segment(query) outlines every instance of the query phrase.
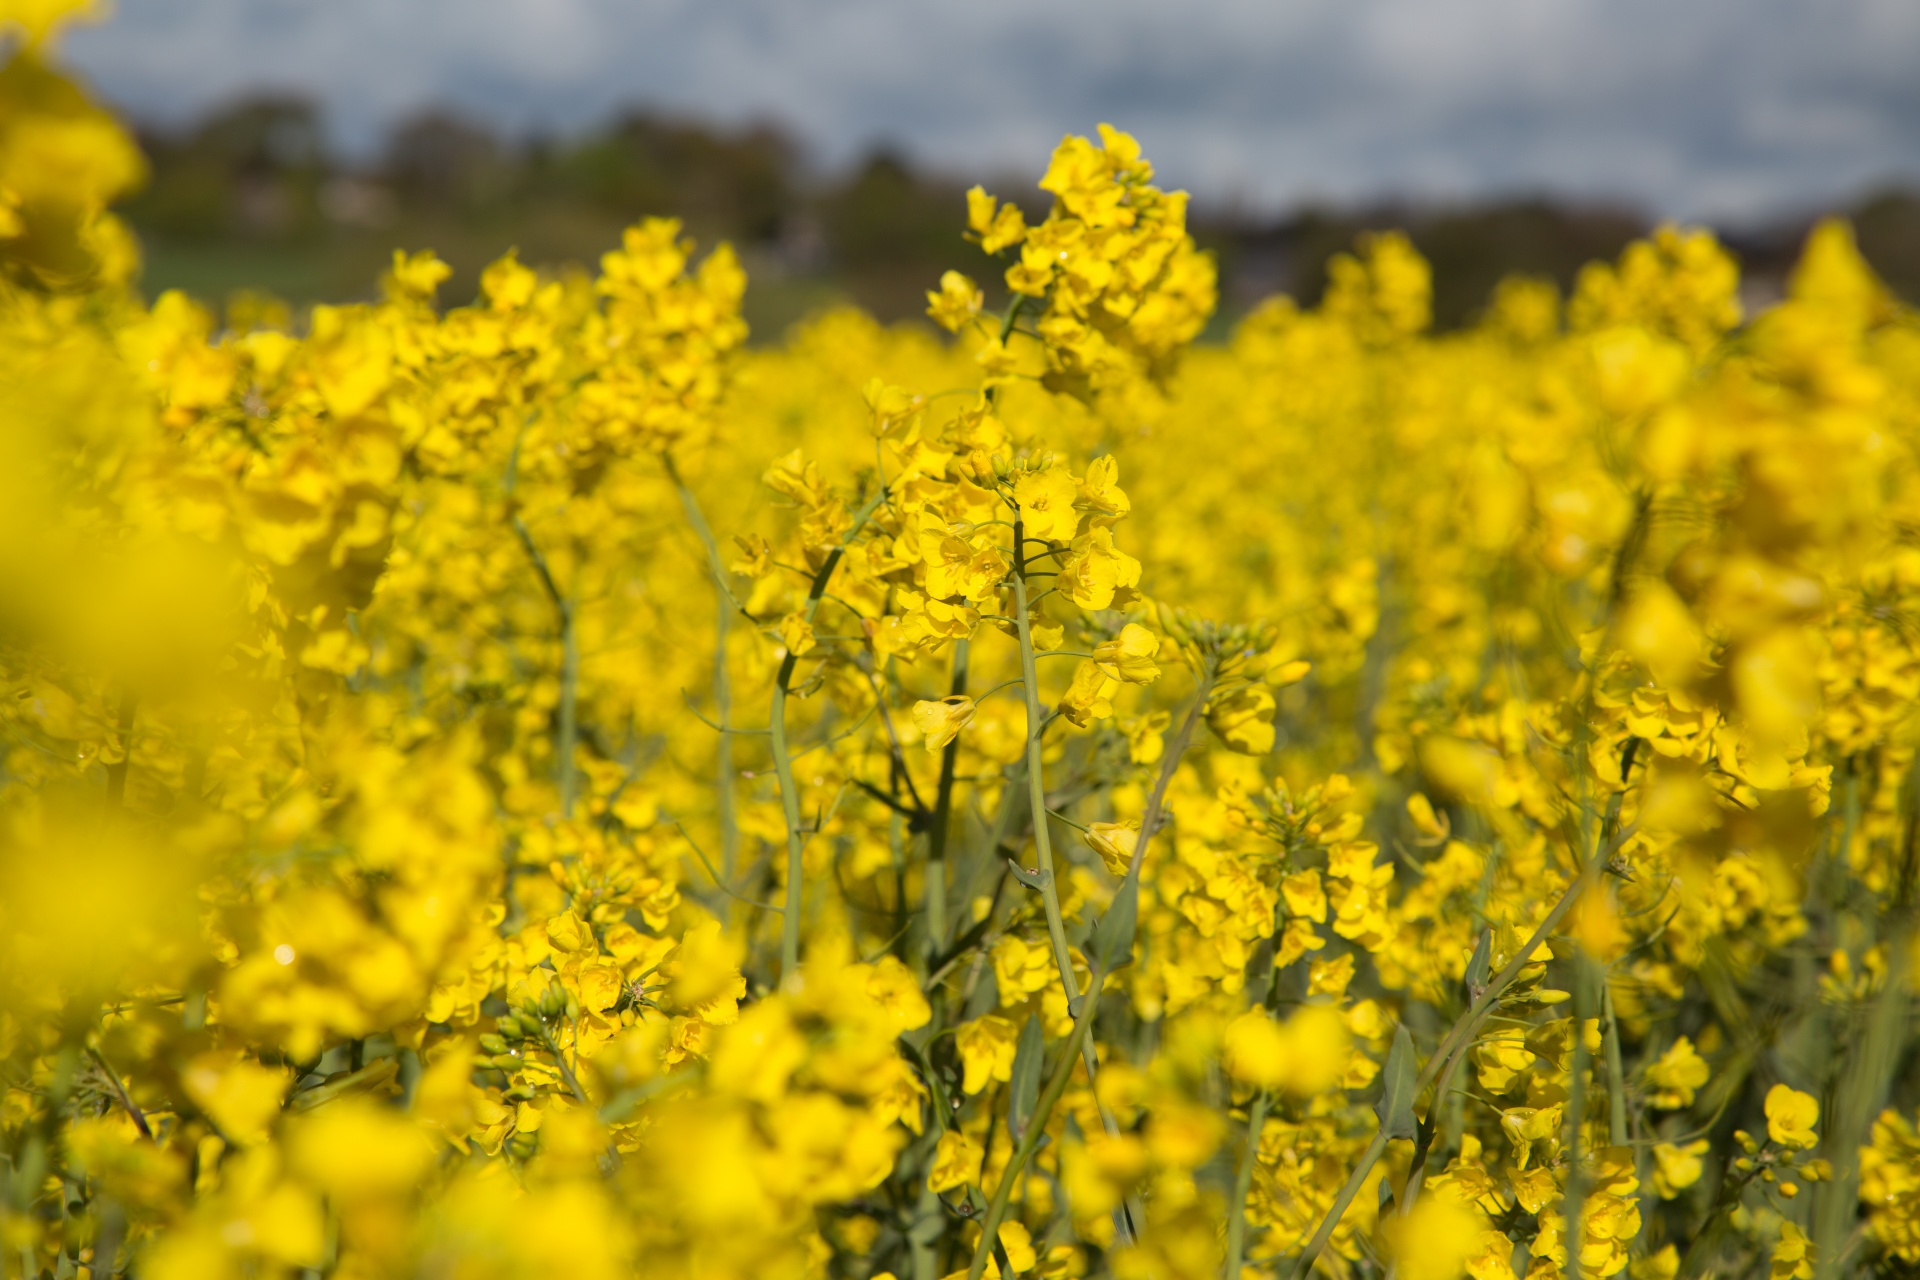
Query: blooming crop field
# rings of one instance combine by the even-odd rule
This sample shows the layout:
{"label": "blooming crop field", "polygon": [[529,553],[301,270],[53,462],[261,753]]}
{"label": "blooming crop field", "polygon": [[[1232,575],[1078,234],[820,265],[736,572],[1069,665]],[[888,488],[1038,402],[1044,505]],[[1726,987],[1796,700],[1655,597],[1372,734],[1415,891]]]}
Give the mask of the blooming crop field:
{"label": "blooming crop field", "polygon": [[1267,302],[1219,346],[1191,346],[1215,305],[1213,268],[1127,134],[1065,139],[1044,171],[1045,221],[976,189],[954,227],[1004,262],[1004,308],[951,271],[928,295],[943,338],[837,311],[747,350],[736,258],[644,220],[588,276],[499,259],[470,304],[441,305],[433,254],[397,251],[379,303],[288,312],[252,296],[215,315],[181,295],[140,296],[132,238],[107,209],[142,167],[128,135],[59,71],[49,39],[67,0],[11,0],[0,108],[0,1271],[28,1277],[1144,1277],[1897,1276],[1920,1269],[1920,1081],[1911,993],[1920,832],[1920,321],[1880,287],[1839,223],[1818,228],[1780,305],[1743,315],[1735,263],[1706,232],[1668,230],[1585,272],[1570,296],[1515,278],[1468,331],[1429,333],[1429,270],[1404,239],[1380,235],[1338,260],[1321,306]]}

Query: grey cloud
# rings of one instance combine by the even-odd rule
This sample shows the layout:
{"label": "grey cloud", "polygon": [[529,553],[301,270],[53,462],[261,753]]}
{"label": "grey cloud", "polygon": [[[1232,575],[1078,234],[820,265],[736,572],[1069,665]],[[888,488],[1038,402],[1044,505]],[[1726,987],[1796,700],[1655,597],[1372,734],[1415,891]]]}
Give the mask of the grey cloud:
{"label": "grey cloud", "polygon": [[247,88],[285,85],[320,96],[341,139],[365,147],[391,119],[432,102],[453,102],[513,128],[578,126],[631,102],[735,121],[770,116],[787,122],[833,164],[883,140],[933,163],[974,172],[1035,171],[1058,136],[1109,119],[1138,133],[1170,181],[1272,207],[1307,197],[1350,199],[1392,194],[1455,196],[1538,190],[1638,200],[1666,214],[1736,219],[1845,199],[1872,183],[1920,178],[1920,5],[1904,0],[1470,0],[970,0],[217,0],[121,0],[116,21],[72,37],[71,52],[108,94],[134,108],[180,119]]}

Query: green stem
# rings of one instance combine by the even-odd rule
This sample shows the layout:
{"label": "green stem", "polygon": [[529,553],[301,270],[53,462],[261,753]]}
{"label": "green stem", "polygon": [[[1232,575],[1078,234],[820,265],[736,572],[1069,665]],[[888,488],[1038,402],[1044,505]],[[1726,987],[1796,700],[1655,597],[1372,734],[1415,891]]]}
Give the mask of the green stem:
{"label": "green stem", "polygon": [[[730,724],[731,692],[727,653],[731,616],[736,605],[729,587],[717,543],[694,494],[683,480],[670,454],[662,456],[665,468],[678,493],[690,525],[705,549],[716,592],[713,692],[717,722],[723,726]],[[739,837],[732,734],[719,733],[715,771],[717,817],[720,840],[721,867],[729,884],[736,870]]]}
{"label": "green stem", "polygon": [[[1074,972],[1056,885],[1043,772],[1043,733],[1046,721],[1041,712],[1024,554],[1024,519],[1017,506],[1014,522],[1014,582],[1016,617],[1028,727],[1027,750],[1029,801],[1032,812],[1041,895],[1053,952],[1070,1012],[1079,1008],[1081,996]],[[1123,1242],[1131,1243],[1136,1212],[1131,1203],[1124,1212],[1115,1212],[1116,1231]],[[1099,1061],[1092,1040],[1082,1040],[1081,1050],[1090,1083],[1097,1079]],[[1105,1132],[1118,1134],[1118,1121],[1104,1103],[1097,1104]]]}
{"label": "green stem", "polygon": [[1198,722],[1214,689],[1217,675],[1210,661],[1201,678],[1194,699],[1172,742],[1167,746],[1160,771],[1144,811],[1139,832],[1129,867],[1129,874],[1138,876],[1149,840],[1157,830],[1163,816],[1165,796],[1177,768],[1190,744]]}
{"label": "green stem", "polygon": [[1070,1009],[1076,1006],[1080,993],[1074,973],[1053,873],[1054,869],[1043,773],[1042,715],[1032,636],[1024,562],[1018,552],[1023,536],[1023,517],[1016,512],[1014,584],[1017,628],[1027,715],[1027,779],[1043,905],[1054,956]]}
{"label": "green stem", "polygon": [[132,1098],[128,1090],[100,1051],[89,1045],[86,1050],[109,1083],[115,1095],[127,1112],[142,1137],[152,1141],[153,1134],[145,1115]]}
{"label": "green stem", "polygon": [[1384,1129],[1377,1131],[1362,1155],[1348,1181],[1344,1184],[1297,1264],[1294,1272],[1295,1280],[1303,1280],[1310,1272],[1314,1261],[1323,1249],[1355,1197],[1365,1182],[1365,1178],[1384,1151],[1387,1140]]}
{"label": "green stem", "polygon": [[[929,835],[925,893],[927,952],[929,956],[936,955],[946,946],[947,867],[946,862],[959,741],[957,735],[943,749]],[[965,637],[955,641],[951,662],[950,696],[965,695],[968,678],[969,642]]]}
{"label": "green stem", "polygon": [[[798,971],[802,893],[804,839],[800,822],[799,799],[787,746],[786,704],[798,656],[790,652],[784,657],[777,676],[771,704],[769,728],[773,758],[781,795],[788,842],[787,881],[782,935],[781,972],[783,981],[794,977]],[[846,549],[888,494],[882,486],[858,512],[840,543],[830,552],[813,579],[803,613],[805,620],[811,623],[828,584]]]}
{"label": "green stem", "polygon": [[[1596,852],[1527,940],[1456,1023],[1415,1082],[1412,1095],[1417,1098],[1433,1083],[1453,1057],[1467,1046],[1481,1021],[1528,962],[1533,953],[1553,931],[1631,831],[1631,827]],[[1385,1149],[1386,1137],[1377,1133],[1350,1175],[1345,1186],[1298,1260],[1294,1272],[1295,1280],[1304,1280],[1357,1192]]]}
{"label": "green stem", "polygon": [[1082,1007],[1069,1038],[1036,1106],[1033,1116],[993,1195],[982,1223],[982,1233],[968,1271],[968,1280],[981,1280],[987,1259],[997,1241],[997,1231],[1004,1219],[1013,1187],[1045,1135],[1046,1126],[1071,1077],[1076,1057],[1088,1042],[1104,974],[1096,967],[1091,976],[1088,998]]}
{"label": "green stem", "polygon": [[1440,1109],[1450,1096],[1451,1082],[1464,1055],[1455,1053],[1448,1061],[1439,1075],[1437,1088],[1426,1119],[1420,1126],[1401,1204],[1401,1212],[1403,1216],[1410,1211],[1416,1201],[1424,1179],[1424,1172],[1438,1136]]}
{"label": "green stem", "polygon": [[1624,1065],[1618,1023],[1610,986],[1602,975],[1602,1010],[1604,1021],[1604,1049],[1608,1081],[1609,1121],[1609,1143],[1615,1147],[1626,1147],[1629,1142]]}
{"label": "green stem", "polygon": [[574,1071],[567,1061],[551,1031],[542,1024],[542,1038],[544,1046],[552,1057],[564,1082],[577,1101],[584,1106],[591,1107],[591,1102],[579,1081]]}
{"label": "green stem", "polygon": [[1229,1207],[1225,1280],[1239,1280],[1244,1260],[1246,1223],[1245,1211],[1259,1149],[1261,1135],[1270,1102],[1270,1095],[1263,1089],[1254,1097],[1250,1110],[1245,1148],[1237,1174],[1232,1202]]}

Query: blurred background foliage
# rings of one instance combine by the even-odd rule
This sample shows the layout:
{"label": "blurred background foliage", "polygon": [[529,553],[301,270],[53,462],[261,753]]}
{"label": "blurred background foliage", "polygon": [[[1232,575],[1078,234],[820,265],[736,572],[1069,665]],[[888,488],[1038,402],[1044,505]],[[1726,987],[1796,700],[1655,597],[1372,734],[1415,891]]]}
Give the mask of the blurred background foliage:
{"label": "blurred background foliage", "polygon": [[[510,244],[529,262],[593,264],[632,219],[654,214],[680,217],[700,243],[730,240],[740,249],[753,284],[745,307],[755,335],[770,341],[801,316],[833,301],[852,300],[886,322],[923,317],[925,282],[951,266],[988,279],[996,275],[952,231],[971,179],[1007,190],[1025,186],[991,174],[958,176],[917,169],[898,153],[879,151],[842,173],[818,173],[799,141],[773,124],[725,128],[634,110],[576,136],[512,139],[460,114],[433,110],[401,122],[369,157],[349,159],[330,146],[321,109],[301,97],[276,94],[241,99],[188,126],[137,130],[152,163],[151,178],[124,210],[145,241],[148,292],[174,287],[217,302],[243,287],[264,289],[297,304],[366,297],[396,245],[431,246],[456,270],[444,297],[472,297],[482,267]],[[1550,277],[1566,290],[1582,263],[1611,258],[1653,222],[1636,209],[1527,196],[1446,206],[1413,202],[1256,214],[1197,191],[1191,222],[1196,237],[1220,261],[1223,305],[1213,327],[1220,334],[1259,300],[1280,291],[1311,304],[1323,288],[1326,261],[1366,230],[1403,228],[1434,267],[1434,319],[1441,329],[1468,323],[1502,277],[1515,271]],[[1902,298],[1920,301],[1920,191],[1886,190],[1847,208],[1867,260]],[[1740,260],[1748,308],[1774,302],[1814,216],[1720,232]]]}

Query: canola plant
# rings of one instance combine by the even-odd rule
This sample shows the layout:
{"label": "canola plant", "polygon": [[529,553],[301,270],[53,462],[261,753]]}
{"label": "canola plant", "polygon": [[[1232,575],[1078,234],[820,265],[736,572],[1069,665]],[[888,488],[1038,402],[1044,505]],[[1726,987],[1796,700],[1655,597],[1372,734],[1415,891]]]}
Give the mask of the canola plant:
{"label": "canola plant", "polygon": [[1428,332],[1428,268],[1403,238],[1380,235],[1335,262],[1323,304],[1266,303],[1221,346],[1193,346],[1215,303],[1213,269],[1129,136],[1065,139],[1044,174],[1045,220],[975,190],[964,231],[1005,263],[1006,307],[954,272],[928,294],[944,338],[837,310],[765,348],[744,347],[742,270],[724,245],[699,257],[671,221],[639,222],[590,276],[498,260],[471,304],[442,307],[431,253],[396,253],[379,303],[288,311],[254,295],[214,313],[178,294],[142,299],[133,238],[108,210],[142,166],[122,129],[58,70],[53,43],[71,0],[6,0],[0,142],[0,1272],[27,1277],[1161,1277],[1815,1277],[1913,1274],[1920,1265],[1920,1087],[1911,997],[1920,827],[1920,323],[1877,282],[1838,223],[1814,232],[1784,302],[1743,316],[1734,261],[1706,232],[1665,230],[1557,291],[1513,279],[1466,332]]}

